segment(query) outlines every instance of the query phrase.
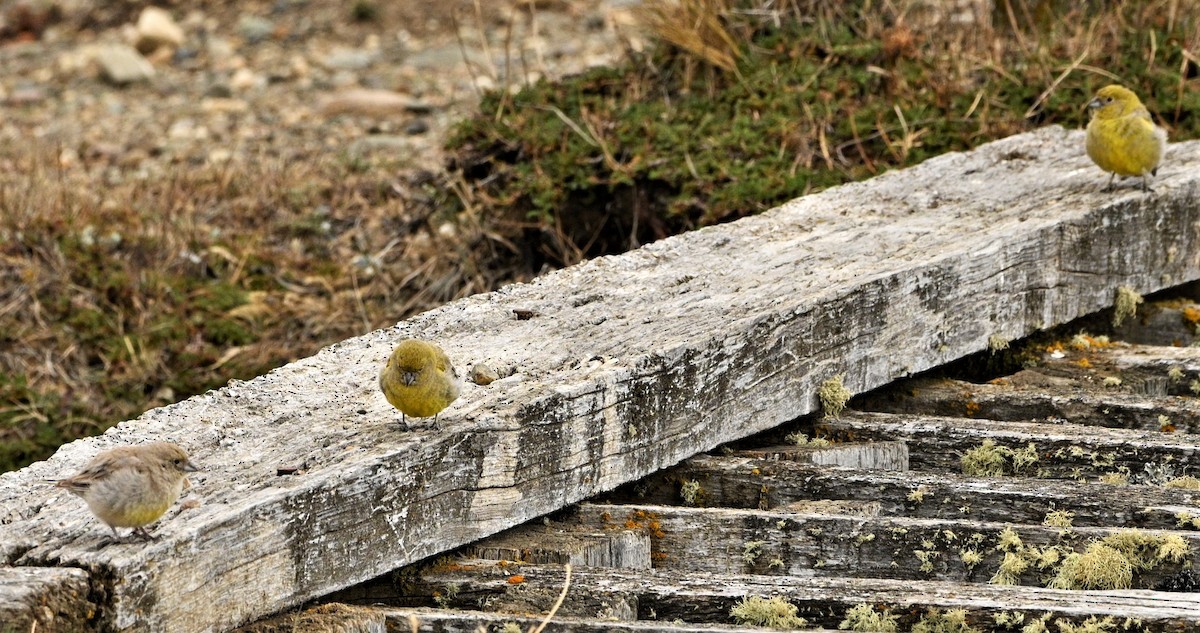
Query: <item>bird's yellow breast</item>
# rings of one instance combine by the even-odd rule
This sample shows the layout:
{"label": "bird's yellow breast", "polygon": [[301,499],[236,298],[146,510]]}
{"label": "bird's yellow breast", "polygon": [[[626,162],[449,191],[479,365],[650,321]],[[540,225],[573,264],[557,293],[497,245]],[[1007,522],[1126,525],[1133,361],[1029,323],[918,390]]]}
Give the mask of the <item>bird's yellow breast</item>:
{"label": "bird's yellow breast", "polygon": [[1162,158],[1165,141],[1151,121],[1141,116],[1129,115],[1117,118],[1093,118],[1087,126],[1086,149],[1090,158],[1104,170],[1123,176],[1143,176],[1156,170]]}

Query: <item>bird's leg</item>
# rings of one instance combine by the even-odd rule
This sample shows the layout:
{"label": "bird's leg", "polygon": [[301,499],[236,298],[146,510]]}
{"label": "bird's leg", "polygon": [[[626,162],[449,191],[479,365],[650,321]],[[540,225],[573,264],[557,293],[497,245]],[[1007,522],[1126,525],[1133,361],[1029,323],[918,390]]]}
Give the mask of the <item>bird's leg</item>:
{"label": "bird's leg", "polygon": [[1115,172],[1110,173],[1110,178],[1107,184],[1101,191],[1106,192],[1112,191],[1116,174]]}
{"label": "bird's leg", "polygon": [[1147,174],[1143,174],[1142,179],[1142,192],[1153,192],[1154,190],[1148,185],[1149,175]]}
{"label": "bird's leg", "polygon": [[155,536],[150,533],[143,527],[138,527],[133,529],[131,535],[140,537],[144,540],[157,541],[158,537]]}

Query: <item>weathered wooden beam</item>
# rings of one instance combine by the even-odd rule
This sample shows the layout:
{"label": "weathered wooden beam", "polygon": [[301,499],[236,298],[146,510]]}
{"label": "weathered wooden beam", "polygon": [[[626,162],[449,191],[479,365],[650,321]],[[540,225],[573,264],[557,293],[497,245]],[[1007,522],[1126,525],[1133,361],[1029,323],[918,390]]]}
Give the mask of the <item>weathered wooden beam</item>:
{"label": "weathered wooden beam", "polygon": [[[365,606],[324,605],[298,614],[274,617],[260,624],[239,629],[236,633],[276,633],[280,631],[291,633],[326,633],[332,614],[353,627],[367,617],[373,623],[378,623],[380,633],[386,631],[429,633],[463,633],[498,632],[504,630],[505,625],[514,624],[522,631],[533,631],[546,619],[542,616],[527,614],[501,613],[477,610],[420,608],[410,609]],[[662,621],[621,621],[610,618],[590,618],[566,617],[555,614],[543,630],[547,633],[604,633],[608,632],[649,633],[747,633],[745,627]],[[804,633],[836,633],[828,629],[806,629]],[[354,629],[355,633],[359,630],[374,633],[374,629]],[[317,622],[315,626],[308,625],[311,620]]]}
{"label": "weathered wooden beam", "polygon": [[[1151,195],[1132,188],[1101,193],[1102,177],[1083,154],[1081,134],[1052,127],[928,161],[922,165],[805,197],[757,217],[660,241],[621,256],[603,258],[424,313],[397,326],[348,340],[261,377],[149,412],[98,437],[66,446],[49,460],[0,477],[0,562],[13,566],[55,565],[87,569],[100,604],[99,629],[218,631],[256,619],[516,525],[730,441],[767,429],[814,409],[817,386],[837,374],[858,393],[987,347],[989,337],[1014,338],[1107,307],[1121,284],[1145,293],[1200,276],[1200,142],[1175,144]],[[195,506],[163,521],[156,543],[114,545],[80,502],[39,482],[73,472],[102,447],[150,439],[179,441],[206,470],[192,477]],[[396,342],[406,335],[436,340],[463,371],[484,362],[508,376],[486,386],[467,385],[460,400],[441,415],[441,430],[404,431],[375,386],[377,371]]]}
{"label": "weathered wooden beam", "polygon": [[[642,620],[731,623],[730,608],[747,596],[780,596],[798,607],[799,615],[808,619],[810,626],[837,628],[848,610],[863,603],[889,609],[898,619],[901,631],[908,630],[931,609],[965,609],[968,623],[984,631],[1000,630],[995,617],[1023,615],[1033,620],[1049,613],[1051,623],[1060,619],[1077,624],[1091,617],[1113,617],[1118,624],[1132,618],[1144,633],[1185,633],[1200,627],[1200,597],[1196,594],[1133,590],[1113,591],[1076,591],[1017,586],[861,578],[829,578],[671,572],[658,570],[575,569],[570,590],[559,614],[577,617],[598,617],[618,602]],[[554,566],[530,566],[521,570],[524,582],[514,585],[489,562],[459,564],[452,570],[427,572],[424,577],[451,606],[474,609],[485,603],[489,610],[527,612],[531,605],[551,604],[564,583],[564,569]]]}
{"label": "weathered wooden beam", "polygon": [[1179,513],[1200,517],[1200,491],[1149,485],[1116,486],[1104,483],[1034,479],[1018,477],[990,478],[968,477],[954,473],[886,472],[862,472],[781,461],[723,457],[699,456],[604,497],[614,503],[638,503],[662,505],[684,505],[680,488],[690,483],[693,497],[706,506],[773,509],[782,507],[795,508],[798,502],[833,500],[875,505],[880,515],[943,519],[961,518],[987,522],[1041,523],[1051,511],[1074,512],[1076,526],[1119,526],[1148,529],[1181,529]]}
{"label": "weathered wooden beam", "polygon": [[902,414],[847,412],[838,418],[822,420],[819,427],[832,437],[856,440],[904,440],[909,447],[909,458],[914,470],[962,473],[961,456],[989,441],[1008,450],[1027,450],[1032,445],[1032,461],[1008,473],[1046,478],[1091,479],[1120,472],[1129,475],[1129,481],[1163,483],[1172,475],[1200,471],[1200,438],[1191,434],[1128,430],[1070,424],[984,420]]}
{"label": "weathered wooden beam", "polygon": [[97,609],[86,572],[78,569],[59,568],[0,567],[0,633],[27,633],[31,631],[52,631],[66,633],[80,632],[89,630]]}
{"label": "weathered wooden beam", "polygon": [[[925,379],[906,381],[891,388],[865,396],[855,403],[866,410],[897,413],[948,416],[1010,421],[1058,419],[1081,425],[1160,431],[1168,424],[1175,430],[1191,433],[1200,432],[1200,401],[1193,397],[1164,396],[1156,397],[1141,394],[1121,393],[1112,388],[1105,392],[1102,377],[1093,381],[1089,387],[1055,388],[1049,386],[1019,387],[1001,380],[994,384],[980,384],[948,379]],[[1157,390],[1165,392],[1169,380],[1164,372]],[[1138,377],[1139,384],[1145,384],[1147,377]]]}
{"label": "weathered wooden beam", "polygon": [[1146,568],[1134,571],[1132,587],[1150,589],[1200,562],[1200,533],[1179,531],[1132,532],[1122,527],[1048,527],[1038,522],[1032,525],[970,520],[969,514],[953,519],[919,519],[907,517],[865,516],[719,508],[687,508],[641,505],[601,505],[585,503],[577,507],[570,521],[584,528],[615,528],[634,523],[643,525],[652,540],[655,569],[692,573],[753,574],[800,577],[847,577],[984,582],[996,576],[1008,552],[1036,547],[1040,565],[1030,563],[1006,581],[1010,583],[1043,586],[1056,575],[1068,554],[1115,535],[1134,535],[1149,542],[1172,542],[1189,550],[1169,559],[1149,561]]}
{"label": "weathered wooden beam", "polygon": [[907,471],[909,467],[907,446],[902,442],[877,441],[879,442],[849,442],[824,446],[803,445],[805,446],[783,445],[733,451],[735,455],[762,459],[790,461],[818,465],[837,466],[860,469]]}

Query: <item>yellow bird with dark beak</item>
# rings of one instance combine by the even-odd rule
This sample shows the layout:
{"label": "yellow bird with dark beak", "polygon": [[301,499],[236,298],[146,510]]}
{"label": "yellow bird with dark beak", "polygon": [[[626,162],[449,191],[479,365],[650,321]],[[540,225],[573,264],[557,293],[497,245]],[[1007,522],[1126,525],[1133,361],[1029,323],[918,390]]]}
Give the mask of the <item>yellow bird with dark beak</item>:
{"label": "yellow bird with dark beak", "polygon": [[1141,176],[1143,191],[1150,191],[1148,181],[1151,175],[1156,175],[1166,149],[1167,137],[1166,131],[1154,123],[1149,113],[1135,93],[1119,85],[1109,85],[1099,90],[1095,96],[1087,105],[1091,117],[1086,129],[1086,149],[1089,156],[1100,168],[1112,174],[1105,190],[1111,190],[1115,176],[1129,177]]}
{"label": "yellow bird with dark beak", "polygon": [[379,376],[379,385],[388,401],[402,413],[402,422],[406,422],[406,416],[423,417],[434,416],[434,427],[437,427],[437,415],[458,397],[460,390],[459,378],[449,358],[441,348],[431,343],[415,339],[406,339],[395,348]]}

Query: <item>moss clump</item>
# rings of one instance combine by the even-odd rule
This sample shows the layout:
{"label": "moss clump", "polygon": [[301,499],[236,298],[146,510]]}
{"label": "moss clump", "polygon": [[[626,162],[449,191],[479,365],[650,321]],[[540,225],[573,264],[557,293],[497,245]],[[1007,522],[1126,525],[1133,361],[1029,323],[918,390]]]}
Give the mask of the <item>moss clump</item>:
{"label": "moss clump", "polygon": [[1019,584],[1020,576],[1029,568],[1030,564],[1028,560],[1019,552],[1006,552],[996,572],[990,580],[989,583],[1000,585],[1015,585]]}
{"label": "moss clump", "polygon": [[797,616],[798,608],[781,597],[777,596],[769,598],[752,596],[741,600],[738,604],[731,608],[730,615],[739,624],[765,627],[784,630],[802,628],[807,626],[807,620]]}
{"label": "moss clump", "polygon": [[844,409],[853,395],[843,384],[844,374],[838,374],[823,382],[818,389],[817,393],[821,408],[826,417],[837,418]]}
{"label": "moss clump", "polygon": [[911,629],[912,633],[980,633],[978,629],[969,625],[966,611],[962,609],[949,610],[944,613],[937,609],[930,609]]}
{"label": "moss clump", "polygon": [[859,632],[895,633],[898,629],[897,616],[889,614],[885,611],[877,611],[871,604],[860,604],[847,611],[844,619],[838,624],[838,629]]}
{"label": "moss clump", "polygon": [[785,436],[785,441],[796,446],[823,447],[833,445],[827,438],[811,438],[803,432],[798,431]]}
{"label": "moss clump", "polygon": [[1112,616],[1107,616],[1102,619],[1093,616],[1080,623],[1076,624],[1064,619],[1056,619],[1055,623],[1058,627],[1060,633],[1116,633],[1119,629],[1117,623]]}
{"label": "moss clump", "polygon": [[1093,543],[1082,553],[1075,552],[1067,555],[1060,567],[1058,573],[1047,585],[1052,588],[1065,589],[1129,589],[1132,585],[1133,567],[1128,558],[1116,549],[1101,542]]}
{"label": "moss clump", "polygon": [[1075,512],[1064,510],[1057,511],[1051,511],[1047,513],[1043,521],[1043,525],[1050,527],[1064,528],[1071,528]]}
{"label": "moss clump", "polygon": [[680,486],[680,496],[686,505],[699,507],[703,504],[704,496],[704,490],[699,482],[695,480],[684,480]]}
{"label": "moss clump", "polygon": [[1189,490],[1200,490],[1200,479],[1193,476],[1181,476],[1169,480],[1163,483],[1163,486],[1167,488],[1175,488]]}
{"label": "moss clump", "polygon": [[986,439],[980,446],[969,450],[960,458],[962,472],[968,476],[996,477],[1027,472],[1039,459],[1035,445],[1031,443],[1024,448],[1014,449],[997,445],[993,439]]}
{"label": "moss clump", "polygon": [[1123,323],[1126,318],[1133,318],[1136,314],[1137,306],[1145,301],[1143,297],[1133,288],[1129,286],[1122,286],[1117,289],[1114,305],[1113,320],[1113,326],[1118,327]]}

